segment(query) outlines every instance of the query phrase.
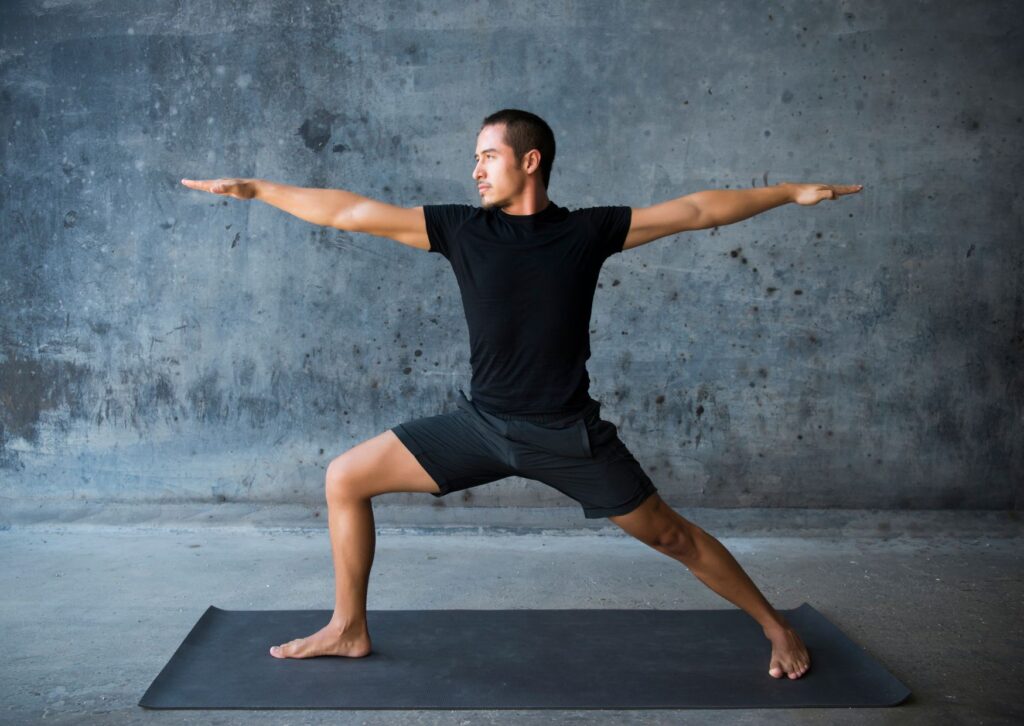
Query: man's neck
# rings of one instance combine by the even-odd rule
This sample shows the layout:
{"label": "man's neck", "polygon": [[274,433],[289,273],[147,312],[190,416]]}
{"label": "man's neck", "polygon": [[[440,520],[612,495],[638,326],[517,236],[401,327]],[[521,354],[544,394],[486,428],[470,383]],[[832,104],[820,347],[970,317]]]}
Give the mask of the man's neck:
{"label": "man's neck", "polygon": [[545,210],[551,203],[547,195],[542,193],[537,196],[532,198],[524,198],[505,207],[501,208],[501,211],[509,215],[522,216],[533,215]]}

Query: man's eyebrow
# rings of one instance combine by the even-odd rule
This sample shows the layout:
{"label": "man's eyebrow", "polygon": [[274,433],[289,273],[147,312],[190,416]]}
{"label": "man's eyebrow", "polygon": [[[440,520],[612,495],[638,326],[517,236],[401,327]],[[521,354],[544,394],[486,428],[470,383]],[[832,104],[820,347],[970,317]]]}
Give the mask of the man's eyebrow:
{"label": "man's eyebrow", "polygon": [[[497,149],[492,148],[488,148],[478,153],[483,154],[489,152],[497,152]],[[474,152],[474,158],[476,158],[478,154]]]}

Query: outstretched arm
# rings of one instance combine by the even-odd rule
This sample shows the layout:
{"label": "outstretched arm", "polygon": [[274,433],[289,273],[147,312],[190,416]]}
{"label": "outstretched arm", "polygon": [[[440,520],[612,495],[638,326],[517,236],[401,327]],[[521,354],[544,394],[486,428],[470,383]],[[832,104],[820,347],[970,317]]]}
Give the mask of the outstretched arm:
{"label": "outstretched arm", "polygon": [[313,224],[390,238],[409,246],[424,250],[430,250],[422,207],[407,208],[396,206],[341,189],[305,188],[258,179],[222,178],[211,180],[182,179],[181,183],[189,188],[244,200],[255,199],[276,207]]}
{"label": "outstretched arm", "polygon": [[844,185],[804,184],[783,182],[773,186],[738,190],[705,190],[647,207],[633,209],[631,225],[623,250],[635,247],[662,237],[682,232],[728,225],[790,202],[811,206],[823,200],[833,200],[844,195],[859,192],[864,185]]}

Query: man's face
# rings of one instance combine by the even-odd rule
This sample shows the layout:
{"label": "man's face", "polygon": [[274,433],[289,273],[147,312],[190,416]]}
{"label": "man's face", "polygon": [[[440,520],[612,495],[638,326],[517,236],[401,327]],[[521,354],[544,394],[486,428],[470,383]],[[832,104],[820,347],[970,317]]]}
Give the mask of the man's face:
{"label": "man's face", "polygon": [[478,135],[476,150],[474,157],[476,163],[473,173],[473,178],[477,184],[481,206],[485,208],[508,206],[512,198],[523,191],[527,175],[515,162],[513,149],[504,142],[504,124],[484,126]]}

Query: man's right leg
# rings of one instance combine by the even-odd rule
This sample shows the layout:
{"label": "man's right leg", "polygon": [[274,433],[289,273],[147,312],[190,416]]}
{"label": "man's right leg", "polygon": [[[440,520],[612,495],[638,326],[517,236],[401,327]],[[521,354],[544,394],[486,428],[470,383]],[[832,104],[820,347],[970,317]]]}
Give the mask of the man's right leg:
{"label": "man's right leg", "polygon": [[366,620],[366,605],[369,576],[375,552],[375,527],[371,499],[377,494],[406,491],[440,493],[440,487],[392,431],[388,430],[359,444],[332,460],[327,469],[325,486],[328,509],[328,521],[334,566],[336,590],[333,616],[327,626],[310,636],[272,647],[270,651],[274,657],[309,657],[317,655],[335,655],[359,657],[369,654],[371,646]]}

